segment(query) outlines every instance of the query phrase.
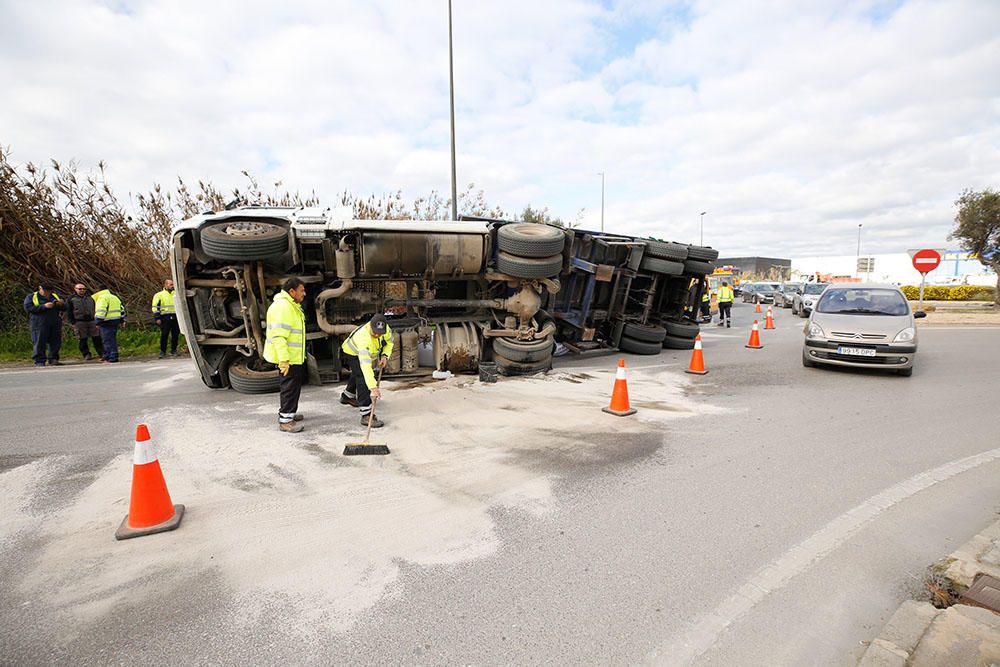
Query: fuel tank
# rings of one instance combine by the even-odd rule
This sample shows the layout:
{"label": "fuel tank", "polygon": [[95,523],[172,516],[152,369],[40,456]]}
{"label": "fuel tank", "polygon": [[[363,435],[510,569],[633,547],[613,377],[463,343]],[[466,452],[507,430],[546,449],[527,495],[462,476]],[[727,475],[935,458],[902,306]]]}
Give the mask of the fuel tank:
{"label": "fuel tank", "polygon": [[362,276],[420,276],[431,273],[438,278],[462,275],[476,274],[483,270],[485,264],[487,236],[479,234],[365,231],[360,239]]}

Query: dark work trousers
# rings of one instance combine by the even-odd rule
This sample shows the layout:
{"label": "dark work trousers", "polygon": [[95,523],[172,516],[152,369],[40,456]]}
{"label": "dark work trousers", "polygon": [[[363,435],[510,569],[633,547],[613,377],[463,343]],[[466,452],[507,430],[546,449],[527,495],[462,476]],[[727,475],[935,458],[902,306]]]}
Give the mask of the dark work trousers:
{"label": "dark work trousers", "polygon": [[47,358],[50,363],[59,361],[59,354],[61,346],[62,322],[61,318],[41,318],[31,317],[30,328],[33,347],[33,353],[32,357],[35,365],[44,365]]}
{"label": "dark work trousers", "polygon": [[88,345],[88,337],[93,344],[97,355],[100,359],[104,357],[103,344],[101,340],[99,329],[93,320],[84,322],[78,320],[73,326],[79,340],[79,348],[81,355],[85,358],[91,357]]}
{"label": "dark work trousers", "polygon": [[179,331],[179,325],[175,315],[160,315],[160,350],[161,354],[166,354],[168,335],[170,338],[170,347],[171,353],[175,353],[178,345]]}
{"label": "dark work trousers", "polygon": [[731,323],[731,314],[732,302],[719,302],[719,315],[720,319],[719,323],[721,326],[724,322],[729,327]]}
{"label": "dark work trousers", "polygon": [[362,370],[359,358],[355,355],[347,354],[346,356],[351,373],[346,386],[344,393],[348,398],[356,399],[358,404],[361,416],[366,417],[371,413],[372,407],[371,393],[366,383]]}
{"label": "dark work trousers", "polygon": [[98,325],[100,329],[104,350],[103,358],[108,361],[115,362],[119,362],[119,353],[117,337],[120,326],[120,320],[103,321]]}
{"label": "dark work trousers", "polygon": [[703,301],[701,304],[701,313],[702,317],[707,319],[711,317],[710,310],[710,301]]}
{"label": "dark work trousers", "polygon": [[287,423],[292,421],[297,411],[302,386],[307,378],[307,368],[305,364],[289,365],[289,371],[287,375],[280,376],[280,392],[279,423]]}

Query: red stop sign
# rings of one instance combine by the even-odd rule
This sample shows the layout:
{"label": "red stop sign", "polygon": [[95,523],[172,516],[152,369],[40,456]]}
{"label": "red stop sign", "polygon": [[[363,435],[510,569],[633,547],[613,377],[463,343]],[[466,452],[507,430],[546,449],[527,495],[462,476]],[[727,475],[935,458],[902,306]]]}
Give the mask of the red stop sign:
{"label": "red stop sign", "polygon": [[912,263],[915,269],[921,273],[927,273],[937,268],[940,264],[942,259],[940,253],[933,249],[922,249],[913,254]]}

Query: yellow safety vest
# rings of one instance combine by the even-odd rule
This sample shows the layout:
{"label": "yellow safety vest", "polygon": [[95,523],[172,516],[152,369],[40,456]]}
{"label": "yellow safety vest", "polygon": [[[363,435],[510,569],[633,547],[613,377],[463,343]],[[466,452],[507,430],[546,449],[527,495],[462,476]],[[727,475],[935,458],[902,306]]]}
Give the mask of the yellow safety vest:
{"label": "yellow safety vest", "polygon": [[365,381],[369,389],[376,387],[377,383],[372,364],[381,356],[390,357],[393,349],[391,328],[387,326],[385,334],[377,337],[372,337],[370,322],[357,329],[345,339],[341,349],[346,354],[358,357]]}
{"label": "yellow safety vest", "polygon": [[[33,294],[32,302],[36,307],[40,305],[39,294],[36,290]],[[59,296],[54,292],[50,292],[51,297],[56,301],[60,300]]]}
{"label": "yellow safety vest", "polygon": [[730,302],[734,301],[734,292],[732,288],[727,286],[720,286],[718,289],[718,302]]}
{"label": "yellow safety vest", "polygon": [[154,315],[171,315],[175,314],[174,295],[173,291],[162,290],[155,294],[152,301],[152,311]]}
{"label": "yellow safety vest", "polygon": [[265,360],[272,363],[288,362],[293,365],[303,364],[306,358],[305,343],[305,317],[301,307],[286,291],[282,290],[274,299],[267,312],[266,319],[267,330],[263,354]]}
{"label": "yellow safety vest", "polygon": [[709,291],[706,290],[703,294],[702,297],[702,302],[709,302],[711,297]]}
{"label": "yellow safety vest", "polygon": [[91,295],[95,302],[95,320],[99,322],[103,320],[119,320],[125,317],[125,310],[121,299],[106,289]]}

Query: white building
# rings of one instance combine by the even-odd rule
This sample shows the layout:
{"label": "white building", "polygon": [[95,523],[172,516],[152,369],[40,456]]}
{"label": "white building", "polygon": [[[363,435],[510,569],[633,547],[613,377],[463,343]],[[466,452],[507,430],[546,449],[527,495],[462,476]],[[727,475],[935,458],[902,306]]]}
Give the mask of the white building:
{"label": "white building", "polygon": [[[817,273],[838,276],[858,277],[875,282],[896,283],[904,285],[919,285],[921,276],[913,267],[909,252],[860,256],[874,258],[873,270],[869,274],[857,272],[858,261],[856,256],[807,257],[792,259],[792,279]],[[994,272],[964,251],[951,249],[939,249],[943,258],[941,265],[927,275],[927,284],[945,285],[950,284],[995,285],[998,278]]]}

